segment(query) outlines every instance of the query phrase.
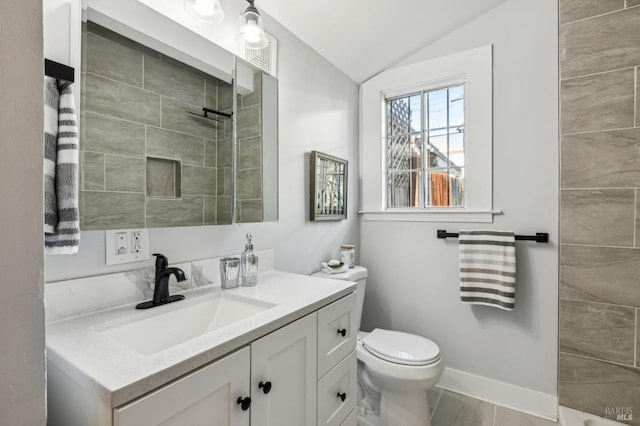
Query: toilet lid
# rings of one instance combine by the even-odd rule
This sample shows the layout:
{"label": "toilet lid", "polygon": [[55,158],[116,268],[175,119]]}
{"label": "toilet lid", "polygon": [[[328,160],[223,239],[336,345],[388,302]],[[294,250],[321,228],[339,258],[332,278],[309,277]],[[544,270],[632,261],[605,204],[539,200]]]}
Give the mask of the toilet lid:
{"label": "toilet lid", "polygon": [[417,335],[401,332],[381,329],[375,329],[362,339],[363,347],[374,355],[385,360],[396,363],[406,365],[427,365],[436,362],[440,357],[439,347],[435,343],[428,339]]}

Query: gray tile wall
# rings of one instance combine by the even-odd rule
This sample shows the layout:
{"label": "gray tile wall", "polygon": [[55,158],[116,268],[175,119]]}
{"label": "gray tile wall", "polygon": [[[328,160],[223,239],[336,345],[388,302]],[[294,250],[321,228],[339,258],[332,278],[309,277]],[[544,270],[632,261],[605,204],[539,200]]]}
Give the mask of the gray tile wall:
{"label": "gray tile wall", "polygon": [[[83,26],[83,85],[81,107],[81,226],[83,230],[223,224],[232,222],[231,119],[214,121],[189,115],[187,111],[201,114],[202,106],[231,112],[232,86],[90,22]],[[243,158],[250,165],[255,158],[255,147],[245,144],[247,148]],[[248,206],[247,211],[255,217],[254,209]],[[252,188],[247,180],[241,187]]]}
{"label": "gray tile wall", "polygon": [[[236,194],[237,198],[236,211],[236,221],[241,223],[250,222],[261,222],[263,218],[262,197],[262,101],[261,97],[262,89],[262,72],[256,71],[254,75],[253,92],[238,97],[237,134],[237,155]],[[221,155],[219,150],[217,155]]]}
{"label": "gray tile wall", "polygon": [[617,408],[630,408],[637,415],[627,424],[640,425],[640,334],[638,316],[640,309],[640,193],[640,124],[638,109],[638,72],[640,58],[640,0],[560,0],[560,63],[561,159],[560,242],[559,397],[562,405],[604,417],[613,417],[609,413]]}

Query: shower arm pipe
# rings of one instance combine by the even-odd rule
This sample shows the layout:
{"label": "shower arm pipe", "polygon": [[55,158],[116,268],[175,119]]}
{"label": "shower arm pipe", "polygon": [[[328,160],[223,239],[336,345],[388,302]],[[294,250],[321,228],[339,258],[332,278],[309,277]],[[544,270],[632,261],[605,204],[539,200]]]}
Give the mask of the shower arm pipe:
{"label": "shower arm pipe", "polygon": [[208,118],[208,114],[211,113],[217,115],[223,116],[229,118],[231,118],[233,114],[234,113],[226,113],[215,110],[209,108],[203,107],[202,109],[205,118]]}

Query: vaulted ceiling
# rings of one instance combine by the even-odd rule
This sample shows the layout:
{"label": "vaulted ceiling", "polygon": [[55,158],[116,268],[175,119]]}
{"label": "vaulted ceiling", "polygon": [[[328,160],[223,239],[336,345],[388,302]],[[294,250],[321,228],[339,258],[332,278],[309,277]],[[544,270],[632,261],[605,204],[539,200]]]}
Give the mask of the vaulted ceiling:
{"label": "vaulted ceiling", "polygon": [[256,0],[256,6],[270,15],[356,82],[360,83],[410,55],[418,50],[502,3],[507,0]]}
{"label": "vaulted ceiling", "polygon": [[[508,0],[254,0],[259,10],[268,14],[356,82],[360,83],[366,80],[477,17]],[[226,15],[224,21],[217,24],[203,24],[188,17],[183,8],[184,0],[137,0],[188,27],[232,52],[236,49],[234,38],[228,35],[237,32],[238,16],[249,4],[244,0],[220,0]]]}

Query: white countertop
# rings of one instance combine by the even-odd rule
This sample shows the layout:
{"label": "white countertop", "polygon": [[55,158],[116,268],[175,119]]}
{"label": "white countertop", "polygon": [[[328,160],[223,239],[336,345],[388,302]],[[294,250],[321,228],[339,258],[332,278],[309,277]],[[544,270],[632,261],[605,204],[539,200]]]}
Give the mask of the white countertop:
{"label": "white countertop", "polygon": [[[186,292],[186,300],[145,310],[136,310],[133,304],[67,319],[51,322],[46,325],[46,341],[48,362],[52,363],[89,392],[96,392],[101,400],[110,407],[117,407],[249,343],[354,291],[357,286],[352,282],[319,278],[281,272],[260,273],[258,286],[223,290],[215,285]],[[272,302],[277,305],[245,320],[241,320],[156,353],[145,355],[137,352],[110,338],[98,331],[147,318],[200,301],[204,298],[222,292]]]}

